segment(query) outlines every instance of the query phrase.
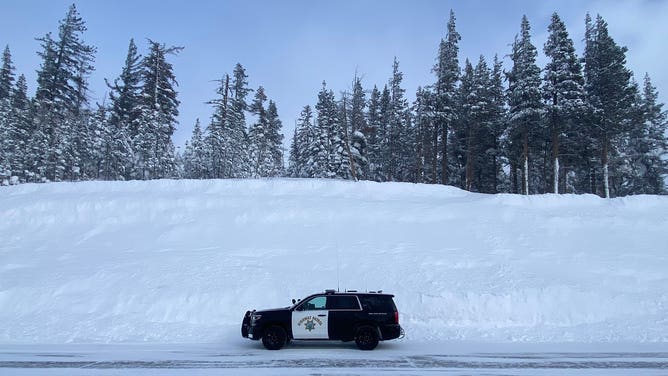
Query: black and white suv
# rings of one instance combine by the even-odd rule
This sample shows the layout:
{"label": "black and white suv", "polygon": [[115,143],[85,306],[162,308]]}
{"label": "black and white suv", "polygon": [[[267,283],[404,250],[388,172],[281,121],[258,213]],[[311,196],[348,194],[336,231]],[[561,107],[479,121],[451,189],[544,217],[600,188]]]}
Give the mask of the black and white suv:
{"label": "black and white suv", "polygon": [[280,349],[291,340],[329,340],[354,341],[361,350],[372,350],[382,341],[396,339],[404,334],[399,322],[399,315],[391,294],[385,294],[381,291],[363,293],[355,291],[337,292],[333,290],[327,290],[323,293],[311,295],[299,301],[293,300],[293,306],[284,308],[258,311],[247,311],[243,319],[241,331],[243,337],[262,341],[266,348],[272,350]]}

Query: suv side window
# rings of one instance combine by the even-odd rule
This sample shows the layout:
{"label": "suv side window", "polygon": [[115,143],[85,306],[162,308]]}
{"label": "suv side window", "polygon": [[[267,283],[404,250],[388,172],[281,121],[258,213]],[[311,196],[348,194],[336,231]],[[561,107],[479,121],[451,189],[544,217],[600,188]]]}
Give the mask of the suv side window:
{"label": "suv side window", "polygon": [[362,303],[364,309],[373,312],[392,312],[396,311],[396,307],[391,297],[392,296],[360,296]]}
{"label": "suv side window", "polygon": [[340,295],[337,295],[329,297],[328,302],[328,309],[337,310],[360,310],[359,302],[356,296]]}
{"label": "suv side window", "polygon": [[327,297],[323,296],[317,296],[307,301],[301,305],[298,309],[299,311],[318,310],[324,310],[326,309],[327,301]]}

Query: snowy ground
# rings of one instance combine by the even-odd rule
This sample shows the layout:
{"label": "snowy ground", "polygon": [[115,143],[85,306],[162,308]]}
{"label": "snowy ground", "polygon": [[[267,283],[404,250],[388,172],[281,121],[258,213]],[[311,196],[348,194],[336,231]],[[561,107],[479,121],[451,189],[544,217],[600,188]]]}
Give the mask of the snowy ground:
{"label": "snowy ground", "polygon": [[[395,294],[407,338],[373,352],[373,358],[406,357],[425,355],[421,344],[462,343],[497,344],[487,352],[504,353],[507,345],[565,344],[557,351],[578,352],[582,344],[594,346],[584,353],[601,353],[597,348],[620,345],[617,354],[650,352],[658,355],[668,350],[668,197],[643,196],[606,200],[593,196],[542,195],[528,196],[472,194],[449,187],[406,184],[279,179],[267,180],[100,182],[24,185],[0,188],[0,366],[22,351],[29,358],[39,358],[31,348],[45,345],[47,353],[85,344],[84,349],[102,346],[147,346],[152,351],[166,344],[206,349],[240,357],[254,353],[262,359],[280,359],[301,353],[301,345],[269,356],[252,342],[239,339],[239,324],[246,309],[286,306],[290,300],[329,288],[372,290],[382,289]],[[320,347],[304,356],[317,358],[344,351],[343,360],[369,356],[340,345]],[[105,349],[83,360],[108,360]],[[453,355],[448,346],[430,354]]]}

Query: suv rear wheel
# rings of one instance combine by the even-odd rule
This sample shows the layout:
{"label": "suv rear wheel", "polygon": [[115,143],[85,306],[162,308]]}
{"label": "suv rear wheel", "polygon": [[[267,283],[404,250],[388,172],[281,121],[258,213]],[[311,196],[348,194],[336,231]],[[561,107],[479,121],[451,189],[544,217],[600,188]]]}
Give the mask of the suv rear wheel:
{"label": "suv rear wheel", "polygon": [[359,349],[364,350],[372,350],[378,346],[379,340],[378,330],[371,326],[362,326],[356,331],[355,341]]}
{"label": "suv rear wheel", "polygon": [[278,350],[282,348],[286,344],[287,340],[287,335],[285,331],[282,327],[274,325],[267,328],[262,339],[263,345],[269,350]]}

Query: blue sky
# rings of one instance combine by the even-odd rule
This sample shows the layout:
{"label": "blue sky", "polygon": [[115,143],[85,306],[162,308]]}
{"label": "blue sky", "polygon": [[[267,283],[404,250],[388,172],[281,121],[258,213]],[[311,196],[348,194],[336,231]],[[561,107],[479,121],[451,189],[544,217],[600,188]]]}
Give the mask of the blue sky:
{"label": "blue sky", "polygon": [[[668,88],[668,71],[664,67],[668,53],[664,39],[668,32],[668,1],[642,0],[447,1],[443,0],[396,1],[392,0],[284,1],[234,1],[118,0],[110,1],[87,0],[75,2],[88,28],[83,40],[97,47],[96,70],[90,78],[92,102],[101,101],[106,93],[104,78],[112,80],[120,74],[130,38],[135,38],[141,52],[146,52],[146,38],[185,48],[178,56],[171,58],[179,84],[180,114],[174,140],[178,147],[189,137],[196,118],[207,124],[212,110],[205,102],[215,97],[216,82],[239,61],[246,69],[251,87],[264,86],[268,97],[276,102],[288,141],[302,106],[313,105],[323,80],[337,93],[350,88],[356,70],[362,78],[365,89],[384,85],[390,76],[393,58],[397,57],[404,75],[404,86],[411,101],[417,87],[431,84],[434,79],[431,72],[440,39],[444,36],[450,9],[455,10],[458,32],[463,36],[460,45],[460,62],[467,58],[476,62],[481,53],[491,60],[496,52],[509,66],[507,55],[523,14],[527,15],[532,27],[533,42],[539,49],[539,65],[543,65],[542,47],[547,37],[547,28],[552,12],[557,11],[566,23],[580,53],[582,46],[585,13],[600,14],[608,21],[611,34],[618,43],[628,47],[627,62],[640,81],[648,71],[664,102]],[[39,43],[34,39],[50,31],[57,33],[58,21],[64,17],[72,0],[3,0],[0,4],[3,21],[0,25],[0,47],[9,44],[17,74],[26,74],[30,91],[35,89],[35,71],[39,68]]]}

